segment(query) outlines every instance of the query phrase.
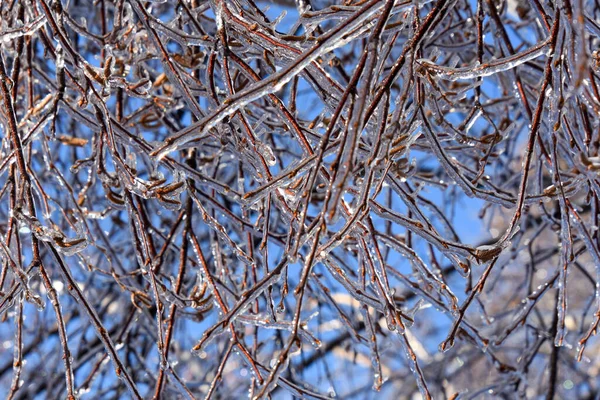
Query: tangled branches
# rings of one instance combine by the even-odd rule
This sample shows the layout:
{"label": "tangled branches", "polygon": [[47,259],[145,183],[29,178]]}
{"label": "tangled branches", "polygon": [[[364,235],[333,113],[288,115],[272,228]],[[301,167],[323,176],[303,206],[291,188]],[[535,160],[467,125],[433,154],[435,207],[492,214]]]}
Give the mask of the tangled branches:
{"label": "tangled branches", "polygon": [[600,319],[600,179],[600,110],[599,73],[600,6],[591,0],[542,2],[535,0],[349,0],[339,4],[320,0],[267,3],[239,0],[144,2],[137,0],[7,0],[0,2],[0,128],[3,134],[0,158],[0,327],[0,393],[10,398],[207,398],[366,398],[377,391],[394,398],[514,398],[593,398],[600,392],[597,330]]}

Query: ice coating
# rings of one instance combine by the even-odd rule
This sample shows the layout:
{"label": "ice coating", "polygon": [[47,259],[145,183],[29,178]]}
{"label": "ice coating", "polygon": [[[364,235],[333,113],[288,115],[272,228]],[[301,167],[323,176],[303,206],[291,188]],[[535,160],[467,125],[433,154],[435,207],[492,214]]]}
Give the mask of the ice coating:
{"label": "ice coating", "polygon": [[591,398],[597,394],[597,333],[600,322],[600,172],[599,6],[591,1],[572,2],[431,0],[295,1],[212,0],[152,1],[0,1],[0,395],[9,398],[318,398]]}

